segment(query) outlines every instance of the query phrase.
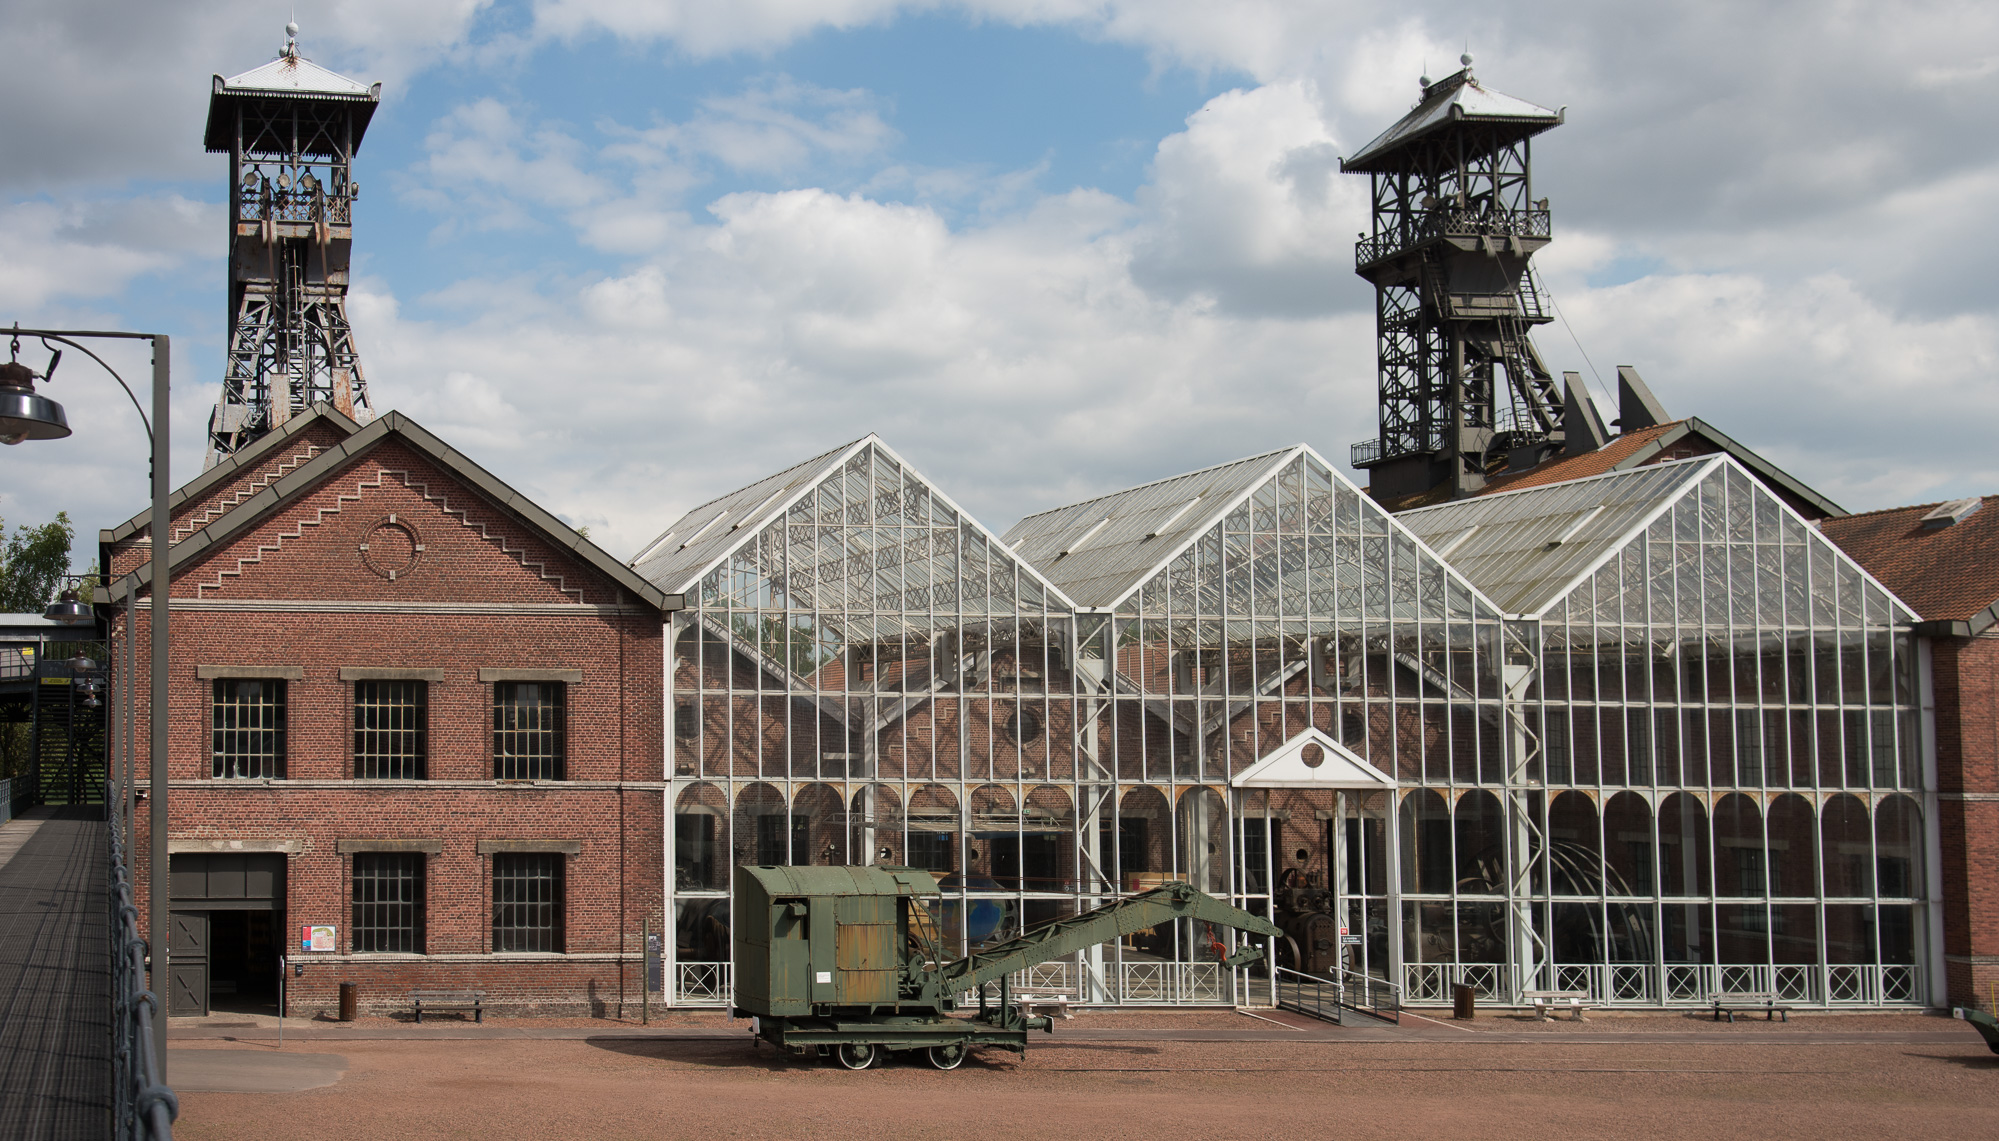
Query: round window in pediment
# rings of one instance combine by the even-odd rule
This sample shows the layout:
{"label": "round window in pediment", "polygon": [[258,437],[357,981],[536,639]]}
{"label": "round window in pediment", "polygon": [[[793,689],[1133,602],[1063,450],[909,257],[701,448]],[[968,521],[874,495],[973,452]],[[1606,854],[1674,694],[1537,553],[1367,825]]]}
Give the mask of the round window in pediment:
{"label": "round window in pediment", "polygon": [[416,530],[405,520],[392,513],[375,523],[358,548],[363,564],[373,572],[391,581],[407,575],[421,559],[425,546]]}

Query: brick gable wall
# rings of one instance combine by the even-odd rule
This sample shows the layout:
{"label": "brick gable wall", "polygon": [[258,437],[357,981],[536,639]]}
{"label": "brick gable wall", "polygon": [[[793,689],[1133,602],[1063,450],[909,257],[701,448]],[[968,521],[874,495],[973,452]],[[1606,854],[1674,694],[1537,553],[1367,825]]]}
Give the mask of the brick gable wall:
{"label": "brick gable wall", "polygon": [[1994,983],[1999,985],[1999,633],[1967,639],[1937,639],[1932,642],[1942,875],[1934,895],[1942,909],[1949,999],[1954,1004],[1990,1005]]}
{"label": "brick gable wall", "polygon": [[[347,438],[345,433],[322,421],[308,426],[289,442],[236,471],[201,495],[171,509],[173,543],[179,543],[288,474],[310,462],[324,451],[337,446]],[[120,544],[114,553],[111,568],[114,576],[128,573],[150,558],[150,513],[142,517],[134,540]]]}
{"label": "brick gable wall", "polygon": [[[662,616],[528,528],[393,436],[176,575],[170,670],[172,843],[187,850],[286,850],[284,922],[307,972],[289,981],[292,1015],[334,1009],[340,981],[358,982],[364,1011],[407,1011],[414,986],[481,988],[494,1008],[601,1015],[639,1001],[639,923],[661,924],[663,857]],[[442,847],[427,859],[426,955],[352,955],[352,857],[337,846],[353,839],[429,839]],[[480,840],[573,840],[581,851],[565,858],[565,952],[557,955],[494,955],[491,943],[491,857],[477,853]],[[428,685],[428,780],[391,782],[353,781],[354,682],[340,679],[343,666],[439,671]],[[202,666],[246,667],[293,675],[287,682],[287,764],[282,781],[217,780],[212,776],[212,681],[201,677]],[[523,784],[493,780],[493,682],[480,680],[480,669],[577,671],[567,687],[566,780]],[[135,723],[144,726],[151,610],[143,605],[130,632],[120,615],[113,627],[115,665],[128,635],[136,635]],[[338,926],[339,952],[300,955],[295,930],[303,922]],[[135,856],[141,897],[153,880],[144,812]],[[115,557],[145,560],[143,540],[121,544]]]}

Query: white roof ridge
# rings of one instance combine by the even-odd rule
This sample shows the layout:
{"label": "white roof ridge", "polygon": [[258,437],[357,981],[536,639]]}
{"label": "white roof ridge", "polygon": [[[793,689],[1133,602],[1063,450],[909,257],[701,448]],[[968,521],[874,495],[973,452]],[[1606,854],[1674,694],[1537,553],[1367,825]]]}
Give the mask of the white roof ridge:
{"label": "white roof ridge", "polygon": [[1140,490],[1249,463],[1272,456],[1292,453],[1309,445],[1294,444],[1180,473],[1128,486],[1085,499],[1062,504],[1024,516],[1008,529],[1008,534],[1022,523],[1051,514],[1086,506],[1104,500],[1121,497]]}
{"label": "white roof ridge", "polygon": [[714,497],[707,501],[693,505],[682,513],[681,519],[710,506],[714,505],[786,473],[802,469],[835,455],[848,453],[858,445],[871,440],[878,440],[877,434],[870,432],[862,437],[854,439],[816,455],[772,472]]}
{"label": "white roof ridge", "polygon": [[[709,507],[794,472],[808,472],[804,477],[782,489],[775,504],[767,497],[760,508],[765,521],[781,517],[808,491],[817,486],[838,466],[842,466],[869,443],[881,443],[874,433],[768,475],[687,510],[659,537],[651,541],[640,553],[649,554],[682,523]],[[744,529],[733,529],[723,534],[724,543],[709,554],[675,572],[676,592],[685,594],[699,583],[701,579],[762,533],[763,526]],[[636,558],[631,566],[649,581],[659,582],[639,569]],[[703,534],[719,520],[718,516],[701,527]]]}
{"label": "white roof ridge", "polygon": [[230,92],[247,91],[269,91],[281,93],[300,91],[318,94],[347,95],[366,97],[374,92],[370,85],[333,71],[302,56],[282,52],[272,60],[232,77],[218,77],[221,90]]}
{"label": "white roof ridge", "polygon": [[1717,452],[1645,464],[1631,468],[1618,469],[1546,483],[1442,502],[1393,513],[1395,518],[1406,518],[1451,508],[1461,508],[1468,504],[1501,502],[1509,497],[1549,491],[1559,488],[1571,488],[1588,482],[1616,478],[1630,478],[1640,473],[1709,461],[1727,452]]}

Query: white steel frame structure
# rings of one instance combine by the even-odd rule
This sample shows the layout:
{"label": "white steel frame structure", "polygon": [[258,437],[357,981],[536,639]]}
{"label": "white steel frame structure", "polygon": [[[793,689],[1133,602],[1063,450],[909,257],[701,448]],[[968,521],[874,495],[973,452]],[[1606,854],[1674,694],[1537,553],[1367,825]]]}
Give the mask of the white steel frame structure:
{"label": "white steel frame structure", "polygon": [[[1587,989],[1602,1004],[1691,1005],[1725,992],[1772,992],[1795,1004],[1916,1005],[1928,998],[1928,821],[1909,611],[1726,456],[1693,460],[1389,516],[1308,447],[1292,447],[1036,515],[996,538],[873,436],[696,508],[640,553],[633,566],[662,589],[687,596],[667,639],[669,1002],[688,1006],[728,1002],[728,901],[734,867],[748,863],[910,863],[939,873],[944,930],[959,949],[1174,878],[1281,919],[1281,886],[1309,881],[1332,888],[1346,969],[1394,982],[1411,1002],[1444,1000],[1457,982],[1509,1003],[1531,988]],[[1268,975],[1222,968],[1232,936],[1182,925],[1039,967],[1022,985],[1100,1003],[1230,1003],[1268,996]]]}

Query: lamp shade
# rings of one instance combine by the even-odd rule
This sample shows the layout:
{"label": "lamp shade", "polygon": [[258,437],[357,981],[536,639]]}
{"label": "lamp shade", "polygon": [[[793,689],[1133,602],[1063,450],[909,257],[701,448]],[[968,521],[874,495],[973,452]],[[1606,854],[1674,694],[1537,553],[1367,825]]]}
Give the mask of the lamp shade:
{"label": "lamp shade", "polygon": [[71,432],[61,405],[35,393],[32,388],[34,373],[19,362],[0,363],[0,443],[17,444],[25,440],[57,439],[69,436]]}
{"label": "lamp shade", "polygon": [[65,625],[75,625],[92,621],[94,617],[90,607],[80,601],[78,594],[75,590],[64,590],[58,599],[47,608],[43,616],[47,619]]}

